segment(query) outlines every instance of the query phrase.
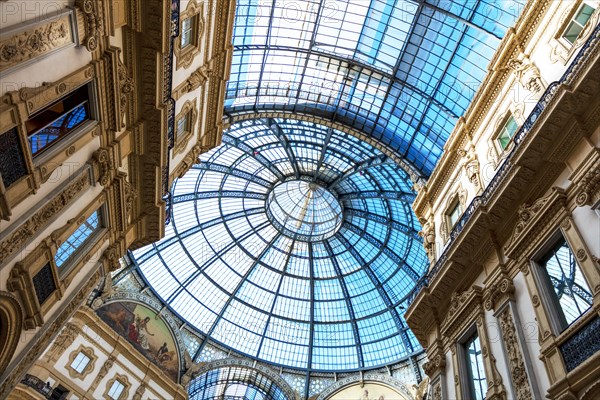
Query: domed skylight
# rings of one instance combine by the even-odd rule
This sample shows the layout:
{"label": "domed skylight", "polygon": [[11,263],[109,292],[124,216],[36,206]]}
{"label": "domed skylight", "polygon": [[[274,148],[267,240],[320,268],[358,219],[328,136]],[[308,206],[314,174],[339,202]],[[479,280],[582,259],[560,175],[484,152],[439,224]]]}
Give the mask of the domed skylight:
{"label": "domed skylight", "polygon": [[172,191],[172,222],[167,226],[165,239],[133,253],[142,275],[155,292],[174,312],[208,338],[199,348],[198,355],[207,342],[213,341],[253,358],[286,367],[316,371],[336,371],[366,369],[392,364],[422,350],[403,319],[404,302],[427,267],[427,259],[417,234],[420,228],[409,206],[415,198],[408,175],[376,148],[347,134],[324,126],[294,120],[262,119],[237,123],[224,133],[223,145],[207,154],[182,178],[175,182]]}

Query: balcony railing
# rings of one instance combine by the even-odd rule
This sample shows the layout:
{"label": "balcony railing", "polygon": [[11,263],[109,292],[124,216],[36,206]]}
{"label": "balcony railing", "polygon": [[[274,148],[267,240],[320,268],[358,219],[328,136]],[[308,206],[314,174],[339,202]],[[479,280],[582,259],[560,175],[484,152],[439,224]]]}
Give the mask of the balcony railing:
{"label": "balcony railing", "polygon": [[453,243],[460,234],[478,208],[487,204],[510,171],[513,164],[512,161],[521,143],[539,119],[556,94],[559,86],[566,83],[569,83],[575,72],[582,67],[582,62],[586,57],[588,50],[598,46],[600,41],[600,25],[598,25],[565,72],[559,81],[555,81],[549,85],[532,111],[515,135],[513,148],[500,167],[481,195],[474,198],[473,199],[459,220],[454,226],[450,233],[449,243],[432,268],[427,274],[422,277],[413,290],[407,297],[407,304],[411,304],[423,288],[429,286],[429,283],[434,280],[446,262],[449,251],[453,247]]}
{"label": "balcony railing", "polygon": [[52,386],[48,383],[30,374],[26,374],[23,378],[20,383],[33,389],[40,394],[46,398],[50,398],[53,390]]}

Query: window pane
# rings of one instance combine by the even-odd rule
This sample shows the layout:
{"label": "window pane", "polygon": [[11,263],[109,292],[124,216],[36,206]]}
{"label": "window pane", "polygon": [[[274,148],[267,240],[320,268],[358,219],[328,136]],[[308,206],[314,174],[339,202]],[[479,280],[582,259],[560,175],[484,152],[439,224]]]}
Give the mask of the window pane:
{"label": "window pane", "polygon": [[460,205],[461,204],[457,203],[449,214],[450,223],[451,227],[453,227],[459,219],[461,215]]}
{"label": "window pane", "polygon": [[549,284],[552,288],[558,304],[561,317],[564,318],[565,328],[575,321],[575,320],[589,309],[592,303],[592,297],[591,292],[576,261],[566,241],[562,238],[561,242],[552,250],[548,253],[541,263],[544,267]]}
{"label": "window pane", "polygon": [[475,333],[473,337],[467,341],[464,345],[466,356],[467,368],[469,375],[469,379],[471,395],[472,399],[481,400],[485,399],[485,395],[487,388],[487,386],[480,343],[477,333]]}
{"label": "window pane", "polygon": [[124,388],[124,386],[120,381],[116,380],[111,387],[111,388],[108,393],[108,396],[112,399],[118,399],[122,393]]}
{"label": "window pane", "polygon": [[497,139],[500,145],[503,150],[507,147],[510,141],[518,129],[518,126],[512,114],[504,125]]}
{"label": "window pane", "polygon": [[585,26],[586,24],[589,20],[595,9],[587,4],[583,4],[583,5],[579,11],[576,15],[574,19],[577,22],[582,26]]}
{"label": "window pane", "polygon": [[90,114],[88,94],[88,87],[84,86],[55,103],[49,106],[26,122],[26,126],[28,134],[28,139],[32,154],[36,155],[54,143],[67,135],[84,122],[90,119]]}
{"label": "window pane", "polygon": [[570,43],[574,43],[582,30],[582,27],[577,24],[578,23],[572,22],[571,23],[564,34],[564,38],[568,40]]}
{"label": "window pane", "polygon": [[55,256],[55,260],[57,267],[61,267],[65,262],[79,247],[83,245],[92,234],[94,232],[99,228],[99,218],[98,211],[96,211],[80,226],[77,229],[58,249]]}
{"label": "window pane", "polygon": [[84,354],[84,353],[80,352],[79,353],[74,360],[71,365],[72,368],[79,373],[82,373],[88,364],[90,360],[91,359]]}

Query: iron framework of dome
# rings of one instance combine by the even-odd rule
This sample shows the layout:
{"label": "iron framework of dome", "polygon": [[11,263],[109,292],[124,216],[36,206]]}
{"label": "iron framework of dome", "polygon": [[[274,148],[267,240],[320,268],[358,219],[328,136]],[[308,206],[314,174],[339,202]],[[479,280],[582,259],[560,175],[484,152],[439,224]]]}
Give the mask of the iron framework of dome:
{"label": "iron framework of dome", "polygon": [[277,365],[303,370],[332,371],[368,369],[391,364],[422,351],[403,319],[404,301],[426,269],[427,263],[417,231],[421,228],[409,208],[414,196],[408,175],[379,150],[347,134],[316,124],[294,120],[261,119],[238,123],[223,134],[223,145],[209,153],[182,178],[174,183],[172,194],[173,218],[162,241],[133,253],[139,270],[158,296],[179,316],[212,340],[253,358]]}

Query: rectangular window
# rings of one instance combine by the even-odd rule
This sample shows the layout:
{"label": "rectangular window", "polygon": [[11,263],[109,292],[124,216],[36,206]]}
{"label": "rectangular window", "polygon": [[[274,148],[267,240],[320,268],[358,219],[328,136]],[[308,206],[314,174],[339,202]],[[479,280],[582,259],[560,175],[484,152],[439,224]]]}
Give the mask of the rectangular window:
{"label": "rectangular window", "polygon": [[497,137],[497,139],[502,149],[503,150],[507,148],[512,138],[518,130],[518,126],[513,116],[511,114],[508,119],[501,129]]}
{"label": "rectangular window", "polygon": [[191,131],[190,127],[189,126],[190,117],[189,113],[186,113],[183,117],[178,120],[177,125],[176,135],[175,142],[180,138],[184,137],[187,132]]}
{"label": "rectangular window", "polygon": [[90,362],[90,358],[82,352],[79,352],[78,354],[71,364],[71,368],[80,374],[82,374],[85,369],[89,363]]}
{"label": "rectangular window", "polygon": [[55,259],[56,264],[59,268],[66,263],[66,262],[76,251],[87,243],[89,239],[101,226],[101,220],[99,211],[95,211],[83,224],[78,227],[76,231],[63,242],[56,252]]}
{"label": "rectangular window", "polygon": [[194,17],[190,17],[192,18],[187,18],[182,21],[181,34],[181,48],[183,49],[188,46],[193,44],[194,22]]}
{"label": "rectangular window", "polygon": [[458,221],[460,218],[462,214],[461,208],[460,206],[460,202],[456,202],[454,206],[450,208],[450,210],[447,215],[450,228],[454,227],[454,226]]}
{"label": "rectangular window", "polygon": [[109,391],[108,390],[108,395],[111,399],[115,400],[119,399],[124,389],[124,384],[119,381],[120,380],[115,380],[112,385]]}
{"label": "rectangular window", "polygon": [[65,97],[47,107],[25,122],[31,152],[34,157],[42,152],[58,141],[66,136],[86,121],[90,119],[90,103],[88,86],[86,85],[76,90]]}
{"label": "rectangular window", "polygon": [[43,267],[42,267],[32,279],[34,287],[35,292],[39,303],[41,305],[49,298],[56,289],[56,283],[55,283],[50,263],[48,263]]}
{"label": "rectangular window", "polygon": [[481,400],[485,399],[487,387],[480,342],[476,331],[463,345],[466,359],[466,367],[468,375],[468,379],[470,399],[475,400]]}
{"label": "rectangular window", "polygon": [[585,3],[584,3],[575,14],[573,18],[564,32],[563,37],[572,44],[576,41],[580,34],[591,17],[595,10],[593,7]]}
{"label": "rectangular window", "polygon": [[591,307],[593,298],[591,291],[573,254],[565,239],[561,236],[557,244],[542,257],[538,263],[542,270],[543,279],[558,317],[561,331],[565,329],[583,314]]}
{"label": "rectangular window", "polygon": [[14,128],[0,134],[0,170],[1,178],[5,187],[8,188],[14,183],[27,174],[27,168],[23,151],[19,139],[19,134],[17,128]]}

